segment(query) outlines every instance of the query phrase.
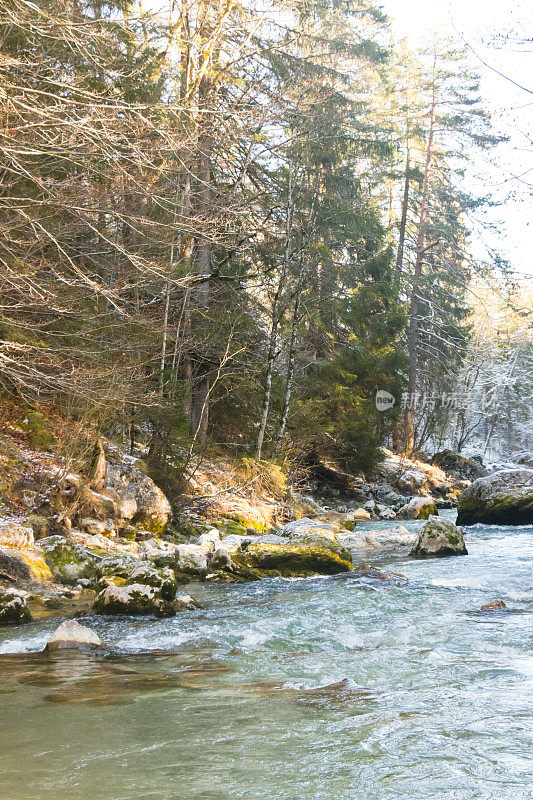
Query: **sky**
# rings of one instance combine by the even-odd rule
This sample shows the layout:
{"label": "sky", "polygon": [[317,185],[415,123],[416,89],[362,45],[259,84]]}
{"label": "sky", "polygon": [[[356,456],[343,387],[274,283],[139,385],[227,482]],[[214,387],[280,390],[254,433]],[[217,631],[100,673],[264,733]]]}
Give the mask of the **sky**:
{"label": "sky", "polygon": [[[474,233],[472,245],[476,257],[485,258],[487,251],[485,245],[497,249],[519,274],[521,284],[533,284],[533,3],[529,0],[411,0],[380,0],[379,4],[390,18],[393,31],[397,36],[407,38],[412,47],[423,45],[433,34],[458,36],[471,48],[472,64],[477,66],[481,79],[481,92],[497,131],[509,136],[509,141],[501,144],[490,155],[480,154],[475,156],[468,169],[468,180],[472,189],[482,194],[490,193],[498,202],[498,206],[484,212],[484,220],[498,226],[499,230],[491,233],[479,226]],[[497,74],[495,69],[522,86],[523,90]],[[498,35],[511,34],[512,40],[498,42]],[[529,46],[517,41],[530,38]]]}

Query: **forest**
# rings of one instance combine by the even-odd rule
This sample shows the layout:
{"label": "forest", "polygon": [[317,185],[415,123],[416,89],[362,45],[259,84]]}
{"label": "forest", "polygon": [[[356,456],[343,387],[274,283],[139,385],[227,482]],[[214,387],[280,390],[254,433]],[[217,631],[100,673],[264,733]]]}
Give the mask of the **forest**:
{"label": "forest", "polygon": [[532,0],[317,0],[0,0],[0,800],[530,800],[533,781],[530,728],[533,519],[533,299],[531,230],[533,186]]}
{"label": "forest", "polygon": [[[76,426],[146,447],[152,471],[178,475],[208,448],[285,464],[327,457],[352,471],[372,472],[380,461],[382,445],[410,455],[450,448],[506,457],[524,450],[531,421],[531,340],[527,314],[531,298],[518,284],[512,266],[490,249],[485,260],[472,255],[472,216],[492,200],[469,192],[465,173],[474,152],[495,150],[505,139],[484,108],[472,55],[460,41],[436,39],[419,52],[393,37],[385,14],[368,0],[247,3],[188,0],[153,9],[127,2],[0,1],[1,90],[0,389],[4,398],[46,427],[50,407]],[[384,409],[375,401],[378,391],[394,397]]]}

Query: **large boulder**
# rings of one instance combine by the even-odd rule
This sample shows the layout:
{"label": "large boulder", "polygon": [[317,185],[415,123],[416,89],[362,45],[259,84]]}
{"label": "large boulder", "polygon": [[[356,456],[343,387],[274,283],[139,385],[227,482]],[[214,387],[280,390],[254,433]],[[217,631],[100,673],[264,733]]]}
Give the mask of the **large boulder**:
{"label": "large boulder", "polygon": [[105,587],[97,595],[93,607],[95,613],[107,615],[144,615],[160,617],[166,617],[175,615],[175,609],[173,603],[163,598],[159,589],[155,587],[139,583],[133,583],[127,586],[120,578],[114,581],[110,580]]}
{"label": "large boulder", "polygon": [[67,620],[58,627],[46,643],[45,648],[46,651],[53,651],[67,649],[91,649],[101,647],[102,643],[97,634],[89,628],[80,624],[75,620]]}
{"label": "large boulder", "polygon": [[275,576],[292,577],[303,577],[318,574],[337,574],[343,572],[351,571],[352,565],[350,554],[346,549],[338,545],[333,548],[319,544],[254,542],[248,545],[246,549],[232,554],[232,561],[235,571],[243,570],[245,577],[254,577],[258,578]]}
{"label": "large boulder", "polygon": [[121,525],[130,522],[152,532],[157,533],[161,532],[167,523],[171,515],[171,507],[165,495],[132,459],[132,462],[125,463],[122,461],[115,463],[108,462],[106,476],[106,489],[114,492],[117,499],[119,521]]}
{"label": "large boulder", "polygon": [[494,473],[477,479],[461,493],[458,504],[458,524],[469,525],[477,523],[508,525],[525,525],[533,523],[533,470],[525,469],[509,469]]}
{"label": "large boulder", "polygon": [[432,464],[438,466],[447,474],[459,479],[473,481],[485,474],[485,469],[482,463],[476,459],[471,459],[464,456],[449,449],[446,449],[435,454],[432,459]]}
{"label": "large boulder", "polygon": [[344,472],[335,462],[323,460],[316,452],[309,456],[308,463],[308,474],[310,485],[321,489],[321,493],[335,497],[343,497],[360,502],[364,501],[368,495],[366,491],[367,487],[362,480],[349,473]]}
{"label": "large boulder", "polygon": [[149,563],[125,559],[111,558],[101,562],[99,569],[101,576],[96,588],[100,591],[110,585],[119,586],[128,586],[139,584],[157,589],[162,599],[166,601],[172,601],[176,594],[177,582],[173,571],[167,567],[156,567]]}
{"label": "large boulder", "polygon": [[438,516],[438,511],[433,500],[425,497],[414,497],[407,504],[403,506],[397,511],[396,516],[399,519],[428,519],[430,515]]}
{"label": "large boulder", "polygon": [[410,553],[411,556],[417,558],[424,558],[439,557],[457,555],[467,555],[467,550],[464,542],[462,530],[451,522],[431,516],[421,529],[415,544]]}
{"label": "large boulder", "polygon": [[377,476],[383,483],[404,495],[433,495],[439,487],[441,493],[444,487],[449,488],[450,484],[447,480],[445,472],[438,466],[429,464],[421,460],[406,458],[403,454],[395,453],[384,449],[384,459],[377,472]]}
{"label": "large boulder", "polygon": [[34,536],[33,529],[19,523],[11,522],[4,523],[0,522],[0,547],[19,548],[30,548],[34,546]]}
{"label": "large boulder", "polygon": [[76,584],[78,580],[83,579],[93,580],[97,572],[97,560],[89,551],[74,540],[58,536],[54,536],[39,541],[39,547],[43,551],[45,560],[55,581],[66,584]]}
{"label": "large boulder", "polygon": [[5,625],[13,625],[26,623],[32,621],[31,615],[26,605],[26,593],[13,588],[5,589],[0,589],[0,626]]}
{"label": "large boulder", "polygon": [[197,575],[201,576],[206,574],[208,570],[208,561],[211,554],[211,547],[206,545],[184,544],[176,546],[173,557],[173,568],[179,572],[191,575]]}

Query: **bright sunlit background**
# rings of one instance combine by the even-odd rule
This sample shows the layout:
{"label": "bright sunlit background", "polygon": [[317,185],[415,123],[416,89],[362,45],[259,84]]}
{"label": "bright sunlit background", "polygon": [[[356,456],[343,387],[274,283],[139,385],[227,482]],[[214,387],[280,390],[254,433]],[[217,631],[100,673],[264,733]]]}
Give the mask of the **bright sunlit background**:
{"label": "bright sunlit background", "polygon": [[[527,0],[512,2],[508,0],[381,0],[380,6],[390,16],[395,34],[407,38],[412,46],[423,46],[434,34],[459,36],[472,50],[472,64],[478,68],[481,78],[481,93],[498,131],[510,137],[509,141],[499,146],[495,155],[476,154],[470,170],[469,181],[474,192],[493,194],[501,205],[485,211],[484,220],[499,225],[499,234],[478,227],[473,243],[475,254],[482,259],[486,254],[485,244],[497,249],[523,277],[523,282],[531,281],[533,268],[533,4]],[[524,87],[519,89],[511,80]],[[529,37],[529,44],[522,43]]]}

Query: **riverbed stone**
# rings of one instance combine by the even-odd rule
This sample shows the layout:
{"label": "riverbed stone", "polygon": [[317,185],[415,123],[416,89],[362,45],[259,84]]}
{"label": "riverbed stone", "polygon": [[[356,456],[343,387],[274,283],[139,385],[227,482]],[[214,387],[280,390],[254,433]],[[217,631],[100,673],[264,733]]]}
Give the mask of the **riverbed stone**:
{"label": "riverbed stone", "polygon": [[433,500],[431,498],[423,497],[414,497],[405,505],[400,508],[395,516],[399,519],[427,519],[431,516],[438,516],[438,511]]}
{"label": "riverbed stone", "polygon": [[407,578],[401,573],[388,573],[370,564],[360,564],[354,565],[353,573],[353,577],[381,581],[390,582],[399,585],[403,585],[408,582]]}
{"label": "riverbed stone", "polygon": [[349,550],[354,560],[358,560],[361,556],[366,557],[370,554],[392,551],[405,550],[413,545],[417,538],[415,533],[410,531],[404,525],[395,525],[387,529],[357,530],[345,534],[340,531],[337,537],[339,542]]}
{"label": "riverbed stone", "polygon": [[501,600],[496,600],[485,604],[481,606],[480,611],[485,612],[500,612],[507,609],[506,603]]}
{"label": "riverbed stone", "polygon": [[163,598],[160,591],[155,587],[139,583],[133,583],[126,586],[122,578],[110,579],[106,587],[97,594],[93,607],[95,613],[107,615],[154,615],[158,617],[174,616],[175,612],[173,603]]}
{"label": "riverbed stone", "polygon": [[198,538],[198,544],[203,547],[207,547],[211,549],[216,549],[221,546],[221,542],[220,533],[217,528],[212,527],[206,532],[202,533]]}
{"label": "riverbed stone", "polygon": [[208,557],[211,552],[211,547],[192,544],[182,544],[176,546],[174,557],[174,568],[178,571],[186,574],[197,575],[204,575],[208,570]]}
{"label": "riverbed stone", "polygon": [[468,525],[478,523],[507,525],[524,525],[533,524],[533,470],[527,469],[507,469],[477,479],[463,491],[459,498],[457,524]]}
{"label": "riverbed stone", "polygon": [[257,577],[281,576],[288,577],[299,577],[317,574],[335,574],[352,570],[351,554],[344,548],[337,544],[335,548],[314,543],[307,544],[297,543],[278,544],[266,543],[250,543],[244,552],[232,554],[232,558],[236,571],[241,567],[250,571]]}
{"label": "riverbed stone", "polygon": [[74,649],[97,648],[102,646],[102,642],[96,633],[89,628],[80,624],[75,620],[65,620],[54,632],[47,642],[44,649],[47,651],[53,651],[67,649]]}
{"label": "riverbed stone", "polygon": [[189,595],[180,595],[175,598],[174,603],[174,607],[176,611],[196,610],[197,606],[193,598]]}
{"label": "riverbed stone", "polygon": [[101,591],[111,584],[118,586],[128,586],[136,584],[140,584],[157,589],[162,599],[166,601],[173,601],[177,588],[177,582],[173,570],[167,567],[156,567],[147,562],[115,559],[107,559],[98,566],[101,577],[96,586],[97,590]]}
{"label": "riverbed stone", "polygon": [[32,621],[31,615],[26,605],[26,593],[14,588],[0,589],[0,625],[15,625],[27,623]]}
{"label": "riverbed stone", "polygon": [[421,558],[426,558],[468,554],[464,541],[462,530],[453,523],[433,516],[432,515],[421,529],[416,542],[410,553],[410,557]]}

